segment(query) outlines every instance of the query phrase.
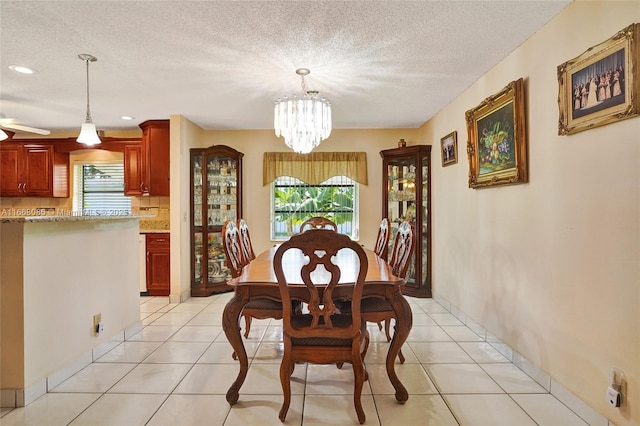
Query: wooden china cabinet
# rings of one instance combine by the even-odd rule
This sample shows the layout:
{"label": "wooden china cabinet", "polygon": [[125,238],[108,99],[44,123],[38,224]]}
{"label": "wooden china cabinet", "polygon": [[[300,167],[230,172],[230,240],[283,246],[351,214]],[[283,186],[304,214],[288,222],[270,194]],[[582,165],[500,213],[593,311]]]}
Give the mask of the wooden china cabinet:
{"label": "wooden china cabinet", "polygon": [[389,244],[390,248],[399,224],[407,218],[413,222],[416,234],[415,239],[415,250],[407,273],[404,294],[419,297],[431,297],[431,256],[430,157],[431,146],[425,145],[415,145],[380,151],[383,161],[382,185],[383,191],[383,201],[382,216],[390,219],[392,230]]}
{"label": "wooden china cabinet", "polygon": [[227,219],[235,221],[242,216],[242,158],[244,154],[230,147],[223,145],[214,145],[208,148],[191,149],[191,254],[191,296],[208,296],[212,294],[232,290],[226,283],[231,276],[227,266],[221,238],[222,227]]}

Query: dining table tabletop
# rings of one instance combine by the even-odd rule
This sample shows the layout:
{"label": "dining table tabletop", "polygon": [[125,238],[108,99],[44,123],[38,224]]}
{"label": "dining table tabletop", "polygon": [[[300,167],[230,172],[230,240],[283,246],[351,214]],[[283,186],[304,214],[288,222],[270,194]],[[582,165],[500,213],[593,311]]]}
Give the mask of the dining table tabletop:
{"label": "dining table tabletop", "polygon": [[[234,288],[234,295],[227,303],[223,312],[222,325],[224,332],[236,355],[240,366],[239,373],[227,392],[226,399],[231,404],[235,404],[239,398],[239,393],[248,371],[248,359],[241,335],[240,320],[244,306],[252,300],[265,299],[280,301],[280,291],[273,267],[273,260],[277,245],[261,253],[243,268],[241,275],[230,280],[228,284]],[[395,397],[398,402],[403,403],[408,400],[408,392],[395,373],[395,360],[412,327],[412,315],[410,306],[402,293],[405,280],[392,274],[388,263],[369,249],[364,248],[368,261],[368,266],[362,297],[377,297],[387,300],[394,310],[396,322],[395,328],[386,359],[386,369],[389,379],[395,390]],[[340,267],[341,277],[333,293],[334,299],[348,299],[355,281],[358,268],[357,256],[351,250],[340,250],[336,256],[335,263]],[[292,299],[305,297],[306,293],[299,273],[305,262],[303,255],[298,250],[288,250],[283,257],[283,268],[289,280]],[[325,282],[321,276],[315,282]],[[322,270],[313,273],[323,274]]]}

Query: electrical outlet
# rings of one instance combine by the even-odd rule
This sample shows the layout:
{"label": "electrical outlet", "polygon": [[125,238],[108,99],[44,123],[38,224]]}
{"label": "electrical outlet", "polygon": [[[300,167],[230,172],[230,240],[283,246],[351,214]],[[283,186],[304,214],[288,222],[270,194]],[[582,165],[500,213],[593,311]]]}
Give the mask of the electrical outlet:
{"label": "electrical outlet", "polygon": [[620,407],[622,403],[622,396],[620,392],[612,387],[608,387],[606,393],[606,399],[609,404],[610,405],[614,407]]}
{"label": "electrical outlet", "polygon": [[103,331],[103,329],[101,317],[101,313],[98,313],[93,316],[93,327],[94,333],[98,334],[99,332]]}
{"label": "electrical outlet", "polygon": [[623,401],[623,394],[626,390],[625,386],[626,384],[624,377],[624,372],[612,366],[609,371],[609,380],[610,384],[606,391],[606,399],[609,404],[610,405],[617,408],[622,406]]}

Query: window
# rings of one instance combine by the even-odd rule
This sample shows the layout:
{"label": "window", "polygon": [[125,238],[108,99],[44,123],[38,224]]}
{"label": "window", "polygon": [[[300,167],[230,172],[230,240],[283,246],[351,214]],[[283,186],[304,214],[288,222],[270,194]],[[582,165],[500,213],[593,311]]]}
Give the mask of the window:
{"label": "window", "polygon": [[307,219],[314,216],[323,216],[333,221],[338,226],[338,232],[349,235],[353,239],[358,239],[358,184],[353,180],[344,176],[333,177],[317,185],[309,185],[296,178],[284,176],[276,178],[272,184],[272,222],[271,239],[276,240],[286,240],[289,236],[298,232],[301,224]]}
{"label": "window", "polygon": [[367,184],[366,152],[314,152],[307,154],[300,154],[289,152],[265,152],[263,158],[263,185],[271,184],[271,240],[285,240],[291,235],[298,232],[301,224],[307,219],[316,216],[323,216],[335,222],[339,232],[348,235],[353,239],[359,239],[358,208],[358,184]]}
{"label": "window", "polygon": [[124,195],[124,169],[122,161],[115,163],[75,163],[74,168],[74,186],[73,207],[74,213],[85,215],[124,215],[131,214],[131,198]]}

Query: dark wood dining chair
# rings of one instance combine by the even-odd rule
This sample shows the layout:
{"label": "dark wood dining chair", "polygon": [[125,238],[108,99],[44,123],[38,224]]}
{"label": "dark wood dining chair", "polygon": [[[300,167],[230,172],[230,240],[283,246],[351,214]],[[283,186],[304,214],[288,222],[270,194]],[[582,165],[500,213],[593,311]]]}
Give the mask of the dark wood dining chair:
{"label": "dark wood dining chair", "polygon": [[[368,264],[366,255],[362,247],[347,236],[325,229],[320,229],[295,235],[278,247],[273,259],[274,271],[279,285],[283,308],[283,329],[284,351],[280,369],[280,376],[284,397],[283,404],[279,413],[279,419],[284,422],[289,408],[291,396],[290,378],[297,362],[305,362],[315,364],[332,364],[346,362],[353,364],[354,376],[354,404],[359,422],[363,424],[366,418],[361,401],[362,388],[366,379],[366,372],[363,360],[369,341],[366,323],[360,316],[360,305]],[[351,250],[357,255],[357,280],[352,288],[351,301],[352,311],[348,314],[341,314],[336,309],[332,296],[341,274],[340,267],[334,263],[333,258],[341,248]],[[309,261],[298,272],[304,284],[290,284],[287,279],[292,271],[283,265],[283,256],[290,250],[300,250]],[[329,282],[321,293],[312,273],[322,265],[329,275]],[[300,314],[292,310],[292,292],[308,303],[308,313]]]}
{"label": "dark wood dining chair", "polygon": [[225,255],[227,264],[232,278],[238,277],[241,273],[244,265],[240,243],[240,235],[235,221],[228,220],[227,219],[223,225],[221,233],[223,248]]}
{"label": "dark wood dining chair", "polygon": [[[414,226],[411,221],[405,220],[399,226],[395,236],[389,263],[392,274],[400,278],[405,278],[415,249],[415,235]],[[384,320],[385,334],[388,342],[391,340],[390,326],[392,318],[397,320],[392,306],[387,300],[373,297],[362,299],[361,309],[363,318],[368,322],[377,322],[379,329]],[[404,363],[405,358],[400,349],[398,356],[401,363]]]}
{"label": "dark wood dining chair", "polygon": [[373,251],[380,257],[387,259],[388,251],[388,244],[390,236],[390,222],[388,218],[383,218],[379,225],[376,241]]}
{"label": "dark wood dining chair", "polygon": [[[415,237],[414,226],[412,222],[405,220],[399,225],[398,230],[395,236],[389,263],[391,271],[394,275],[400,278],[405,278],[415,246]],[[386,300],[378,297],[367,297],[362,299],[361,304],[361,315],[366,322],[370,322],[377,323],[381,331],[383,321],[387,341],[391,341],[390,324],[393,319],[398,320],[395,315],[392,305]],[[349,312],[351,309],[348,302],[342,301],[336,301],[337,305],[342,312]],[[401,363],[405,363],[405,357],[400,349],[398,356]],[[339,369],[342,364],[338,364]]]}
{"label": "dark wood dining chair", "polygon": [[394,238],[390,262],[391,272],[396,276],[404,279],[410,265],[411,258],[415,249],[415,232],[413,222],[405,219],[399,226]]}
{"label": "dark wood dining chair", "polygon": [[[238,227],[234,221],[228,220],[224,224],[222,230],[222,239],[223,247],[232,278],[240,276],[244,267],[249,263],[243,255],[242,242],[240,231]],[[241,313],[245,320],[245,327],[244,338],[248,337],[250,330],[252,318],[261,319],[273,318],[278,319],[282,319],[282,303],[268,299],[255,299],[248,302]],[[232,358],[236,358],[235,352]]]}
{"label": "dark wood dining chair", "polygon": [[324,217],[318,216],[307,219],[304,221],[300,227],[300,233],[304,232],[310,229],[332,229],[333,231],[337,231],[337,225],[332,221]]}
{"label": "dark wood dining chair", "polygon": [[256,258],[253,248],[250,234],[248,225],[244,219],[240,218],[237,222],[238,229],[240,241],[240,245],[243,258],[243,263],[246,264]]}
{"label": "dark wood dining chair", "polygon": [[[390,235],[390,222],[388,218],[383,218],[380,223],[378,229],[375,246],[373,250],[376,254],[378,256],[386,260],[388,259],[388,243]],[[377,323],[379,330],[382,331],[383,327],[382,321]],[[390,326],[390,322],[385,320],[385,329]]]}
{"label": "dark wood dining chair", "polygon": [[[249,335],[252,321],[253,318],[260,319],[272,318],[281,319],[281,307],[280,303],[265,299],[257,299],[249,303],[243,311],[243,316],[245,320],[245,330],[244,335],[246,339]],[[244,219],[240,218],[237,222],[237,226],[239,235],[240,248],[242,256],[242,262],[243,267],[252,261],[256,257],[253,248],[248,225]]]}

